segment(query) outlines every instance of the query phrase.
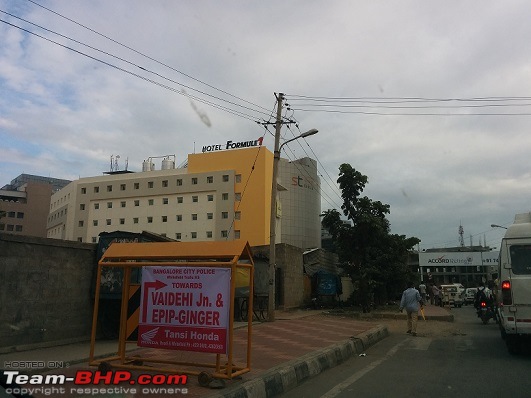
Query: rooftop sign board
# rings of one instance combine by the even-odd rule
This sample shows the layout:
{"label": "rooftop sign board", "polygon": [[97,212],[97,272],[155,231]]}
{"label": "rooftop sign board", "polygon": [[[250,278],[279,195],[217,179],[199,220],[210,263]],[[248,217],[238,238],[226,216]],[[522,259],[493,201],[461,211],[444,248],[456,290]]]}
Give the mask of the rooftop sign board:
{"label": "rooftop sign board", "polygon": [[203,153],[207,152],[211,152],[225,150],[233,149],[246,148],[252,147],[261,146],[263,142],[263,136],[255,140],[235,142],[230,140],[223,144],[216,144],[203,146],[202,151]]}

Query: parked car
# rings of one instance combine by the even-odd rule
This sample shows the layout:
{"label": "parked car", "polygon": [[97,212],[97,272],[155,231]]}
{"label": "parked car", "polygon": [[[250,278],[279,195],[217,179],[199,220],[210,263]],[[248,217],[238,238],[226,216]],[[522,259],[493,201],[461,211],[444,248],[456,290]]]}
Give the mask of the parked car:
{"label": "parked car", "polygon": [[474,303],[476,294],[477,292],[477,288],[468,288],[465,290],[464,303],[465,305],[472,304]]}
{"label": "parked car", "polygon": [[458,287],[452,284],[453,285],[441,285],[441,296],[442,294],[443,305],[447,305],[457,307],[461,307],[463,304],[463,299],[462,295],[458,292]]}

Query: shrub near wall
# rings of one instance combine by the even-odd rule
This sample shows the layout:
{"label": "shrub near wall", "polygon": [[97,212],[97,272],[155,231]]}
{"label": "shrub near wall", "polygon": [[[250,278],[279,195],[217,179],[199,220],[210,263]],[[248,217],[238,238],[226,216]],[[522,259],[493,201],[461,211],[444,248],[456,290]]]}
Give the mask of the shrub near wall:
{"label": "shrub near wall", "polygon": [[92,276],[95,269],[96,253],[96,246],[91,244],[4,234],[0,235],[0,352],[22,349],[26,346],[43,346],[72,341],[86,340],[91,336],[93,301],[90,296]]}

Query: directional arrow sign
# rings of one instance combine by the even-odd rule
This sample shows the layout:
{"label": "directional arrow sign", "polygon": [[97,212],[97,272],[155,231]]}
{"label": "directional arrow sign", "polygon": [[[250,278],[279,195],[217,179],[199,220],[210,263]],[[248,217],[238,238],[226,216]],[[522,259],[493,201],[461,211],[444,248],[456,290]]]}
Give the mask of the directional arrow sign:
{"label": "directional arrow sign", "polygon": [[142,301],[143,305],[143,312],[142,310],[143,315],[142,320],[145,323],[147,320],[147,316],[148,296],[148,292],[150,288],[155,288],[155,290],[158,290],[167,286],[168,285],[159,280],[157,280],[153,282],[148,282],[144,283],[144,296]]}

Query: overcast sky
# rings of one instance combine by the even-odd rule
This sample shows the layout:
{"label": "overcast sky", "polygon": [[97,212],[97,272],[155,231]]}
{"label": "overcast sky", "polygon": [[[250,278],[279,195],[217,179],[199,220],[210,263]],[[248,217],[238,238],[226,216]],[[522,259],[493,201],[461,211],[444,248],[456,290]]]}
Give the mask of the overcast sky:
{"label": "overcast sky", "polygon": [[319,134],[286,145],[281,156],[293,159],[309,155],[317,160],[322,181],[322,211],[341,206],[337,181],[339,165],[346,162],[369,178],[365,195],[390,205],[392,233],[421,238],[421,248],[459,246],[458,225],[463,225],[465,245],[483,243],[496,248],[504,231],[490,224],[510,225],[516,213],[531,211],[531,1],[352,1],[271,1],[0,0],[0,125],[0,187],[22,173],[69,179],[99,175],[110,170],[110,157],[119,155],[118,167],[140,172],[144,158],[175,154],[178,164],[205,145],[264,137],[264,144],[272,151],[274,126],[267,131],[258,122],[274,122],[276,93],[283,92],[291,109],[283,114],[299,124],[281,130],[286,140],[310,129],[319,129]]}

